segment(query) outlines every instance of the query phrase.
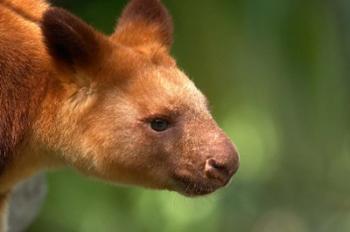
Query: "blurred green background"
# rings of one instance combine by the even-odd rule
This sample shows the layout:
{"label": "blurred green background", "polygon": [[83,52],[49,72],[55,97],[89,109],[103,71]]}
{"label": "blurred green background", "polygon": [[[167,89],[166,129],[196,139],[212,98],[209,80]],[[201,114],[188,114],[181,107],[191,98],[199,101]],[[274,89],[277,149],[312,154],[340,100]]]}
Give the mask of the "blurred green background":
{"label": "blurred green background", "polygon": [[[212,105],[212,111],[219,123],[237,144],[241,155],[241,169],[230,186],[206,198],[188,199],[174,193],[150,191],[132,187],[115,187],[85,178],[68,170],[48,174],[49,195],[39,217],[29,231],[36,232],[45,231],[56,232],[108,232],[117,231],[212,232],[245,231],[260,232],[341,232],[350,231],[350,104],[350,1],[342,0],[164,0],[174,17],[176,33],[173,53],[182,67],[208,97]],[[104,32],[110,34],[126,0],[56,0],[55,4],[70,10]]]}

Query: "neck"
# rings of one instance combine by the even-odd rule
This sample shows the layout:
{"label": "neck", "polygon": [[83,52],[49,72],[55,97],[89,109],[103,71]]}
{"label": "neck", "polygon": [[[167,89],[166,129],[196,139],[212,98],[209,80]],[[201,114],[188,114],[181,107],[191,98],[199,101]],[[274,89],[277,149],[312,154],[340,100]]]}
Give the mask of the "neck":
{"label": "neck", "polygon": [[32,149],[33,146],[26,144],[20,151],[15,154],[13,158],[4,171],[0,176],[0,197],[6,193],[11,191],[18,183],[34,175],[39,171],[53,167],[59,166],[61,164],[53,157],[57,157],[55,155],[38,148]]}

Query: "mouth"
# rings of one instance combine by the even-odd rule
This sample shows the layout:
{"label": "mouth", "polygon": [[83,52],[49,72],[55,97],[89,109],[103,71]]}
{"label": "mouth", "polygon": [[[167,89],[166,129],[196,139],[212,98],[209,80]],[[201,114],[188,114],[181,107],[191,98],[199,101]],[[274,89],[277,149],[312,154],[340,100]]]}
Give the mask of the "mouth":
{"label": "mouth", "polygon": [[181,194],[182,194],[188,197],[196,197],[205,196],[210,194],[214,192],[218,189],[226,185],[227,183],[223,185],[216,182],[209,182],[207,183],[203,181],[196,181],[188,177],[187,177],[178,176],[174,177],[175,184],[174,182],[175,189],[174,190]]}

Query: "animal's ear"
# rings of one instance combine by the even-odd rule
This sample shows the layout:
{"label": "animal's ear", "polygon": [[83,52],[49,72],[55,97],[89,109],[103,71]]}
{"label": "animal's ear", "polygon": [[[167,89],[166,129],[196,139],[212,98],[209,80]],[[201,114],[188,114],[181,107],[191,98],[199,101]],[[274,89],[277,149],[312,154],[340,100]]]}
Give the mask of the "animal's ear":
{"label": "animal's ear", "polygon": [[75,69],[80,69],[87,70],[96,65],[96,61],[99,60],[101,55],[108,40],[101,34],[77,17],[62,9],[53,7],[46,11],[41,22],[41,26],[45,42],[49,52],[55,59]]}
{"label": "animal's ear", "polygon": [[131,0],[124,10],[113,35],[112,34],[112,39],[117,42],[132,47],[158,47],[162,47],[169,51],[173,41],[173,25],[172,18],[163,4],[158,0]]}

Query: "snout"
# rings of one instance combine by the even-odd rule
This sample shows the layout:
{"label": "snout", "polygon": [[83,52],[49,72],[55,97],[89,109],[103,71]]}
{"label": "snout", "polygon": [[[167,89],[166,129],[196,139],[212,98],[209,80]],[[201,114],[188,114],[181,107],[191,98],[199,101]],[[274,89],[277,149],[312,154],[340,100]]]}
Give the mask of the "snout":
{"label": "snout", "polygon": [[223,147],[219,152],[212,157],[206,160],[204,170],[205,174],[209,181],[219,182],[217,183],[222,186],[227,184],[230,180],[232,176],[236,173],[239,167],[239,156],[237,150],[231,142],[227,141]]}
{"label": "snout", "polygon": [[220,142],[210,147],[210,154],[206,155],[203,160],[197,159],[201,164],[194,166],[190,169],[181,167],[180,172],[175,173],[174,177],[176,185],[175,190],[187,196],[192,196],[190,197],[207,195],[228,184],[232,177],[237,171],[239,167],[239,157],[237,149],[227,137],[225,137]]}

